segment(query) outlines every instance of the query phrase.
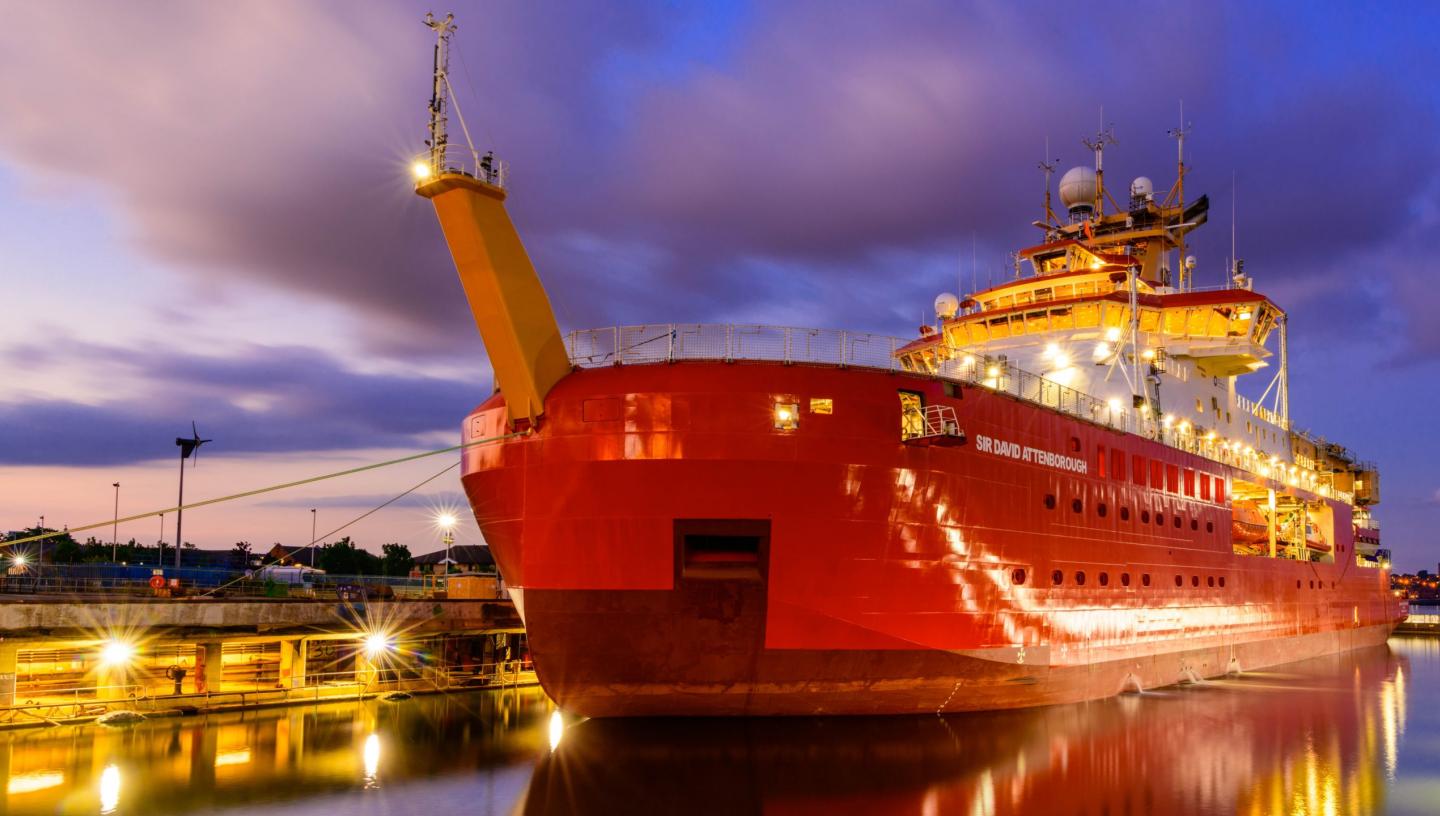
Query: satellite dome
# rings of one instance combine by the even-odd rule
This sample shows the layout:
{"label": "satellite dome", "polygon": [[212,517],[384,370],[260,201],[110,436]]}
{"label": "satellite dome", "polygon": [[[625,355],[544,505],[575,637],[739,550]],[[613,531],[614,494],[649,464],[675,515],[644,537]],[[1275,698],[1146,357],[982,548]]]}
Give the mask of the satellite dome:
{"label": "satellite dome", "polygon": [[1093,169],[1083,166],[1070,168],[1062,177],[1059,184],[1059,194],[1063,205],[1068,209],[1092,208],[1097,190],[1096,174]]}
{"label": "satellite dome", "polygon": [[1144,198],[1148,199],[1153,193],[1153,183],[1148,177],[1140,176],[1132,181],[1130,188],[1132,198]]}
{"label": "satellite dome", "polygon": [[948,318],[956,316],[959,306],[959,299],[956,295],[949,293],[942,293],[935,298],[934,307],[937,317],[942,318]]}

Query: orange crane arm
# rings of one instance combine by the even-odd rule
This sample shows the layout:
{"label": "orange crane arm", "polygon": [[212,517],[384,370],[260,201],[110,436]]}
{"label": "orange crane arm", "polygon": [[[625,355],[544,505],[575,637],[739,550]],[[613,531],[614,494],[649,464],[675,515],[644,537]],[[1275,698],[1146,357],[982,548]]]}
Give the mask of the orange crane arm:
{"label": "orange crane arm", "polygon": [[417,186],[416,193],[432,201],[477,326],[491,361],[497,383],[507,405],[511,425],[518,429],[534,425],[544,410],[544,398],[551,388],[572,369],[550,302],[519,236],[504,207],[505,190],[465,174],[446,172]]}

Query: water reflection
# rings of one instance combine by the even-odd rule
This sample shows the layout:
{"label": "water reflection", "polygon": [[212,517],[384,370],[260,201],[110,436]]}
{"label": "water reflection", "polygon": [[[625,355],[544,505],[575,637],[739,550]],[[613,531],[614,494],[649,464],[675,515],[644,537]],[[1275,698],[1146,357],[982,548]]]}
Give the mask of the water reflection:
{"label": "water reflection", "polygon": [[[386,786],[442,776],[474,781],[477,773],[512,766],[524,771],[544,749],[550,704],[537,689],[425,696],[399,703],[369,701],[149,721],[130,727],[74,726],[0,733],[0,775],[7,779],[0,814],[121,814],[211,813],[225,805],[259,813],[285,802],[362,791],[377,797],[383,780]],[[523,779],[496,797],[505,813],[523,789]],[[400,799],[380,802],[380,812],[407,812]]]}
{"label": "water reflection", "polygon": [[588,721],[567,727],[562,744],[538,766],[523,806],[525,813],[811,813],[856,812],[934,814],[1139,814],[1359,814],[1385,811],[1387,778],[1393,778],[1406,717],[1408,656],[1382,647],[1288,666],[1282,670],[1073,706],[939,718],[879,719],[777,719],[758,721]]}
{"label": "water reflection", "polygon": [[107,814],[255,813],[276,816],[354,814],[748,813],[1049,814],[1415,814],[1440,812],[1440,639],[1409,639],[1385,647],[1287,666],[1277,671],[1074,706],[938,718],[576,721],[558,714],[537,690],[420,697],[399,703],[373,701],[152,721],[121,730],[90,726],[0,733],[0,776],[6,780],[0,813]]}

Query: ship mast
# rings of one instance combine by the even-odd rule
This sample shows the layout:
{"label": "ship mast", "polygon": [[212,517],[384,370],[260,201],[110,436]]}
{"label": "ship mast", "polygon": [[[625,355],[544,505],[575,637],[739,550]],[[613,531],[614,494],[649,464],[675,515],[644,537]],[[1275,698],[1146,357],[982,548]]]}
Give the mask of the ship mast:
{"label": "ship mast", "polygon": [[1051,160],[1049,153],[1048,136],[1046,142],[1046,158],[1038,165],[1044,176],[1045,180],[1044,209],[1047,230],[1059,222],[1052,209],[1051,196],[1051,178],[1058,164],[1058,160]]}
{"label": "ship mast", "polygon": [[432,95],[429,106],[428,140],[430,173],[432,177],[439,175],[444,169],[446,147],[448,139],[446,132],[447,119],[446,110],[448,99],[448,57],[450,37],[457,28],[453,14],[447,14],[443,20],[437,20],[432,13],[427,13],[423,23],[436,32],[437,39],[434,49]]}
{"label": "ship mast", "polygon": [[1096,188],[1095,192],[1094,209],[1097,216],[1103,216],[1103,199],[1105,195],[1103,179],[1103,154],[1106,144],[1119,145],[1113,134],[1113,125],[1107,128],[1103,124],[1103,108],[1102,110],[1102,127],[1093,139],[1083,139],[1082,144],[1095,153]]}
{"label": "ship mast", "polygon": [[[1176,200],[1178,208],[1181,213],[1180,219],[1184,219],[1184,197],[1183,182],[1186,171],[1184,160],[1184,144],[1186,136],[1191,132],[1191,125],[1185,122],[1183,112],[1183,99],[1180,104],[1180,126],[1168,131],[1168,135],[1177,140],[1177,175],[1175,184],[1163,205],[1169,206],[1172,200]],[[1186,287],[1187,271],[1184,261],[1185,257],[1185,230],[1177,230],[1177,254],[1179,273],[1179,290],[1184,291]]]}

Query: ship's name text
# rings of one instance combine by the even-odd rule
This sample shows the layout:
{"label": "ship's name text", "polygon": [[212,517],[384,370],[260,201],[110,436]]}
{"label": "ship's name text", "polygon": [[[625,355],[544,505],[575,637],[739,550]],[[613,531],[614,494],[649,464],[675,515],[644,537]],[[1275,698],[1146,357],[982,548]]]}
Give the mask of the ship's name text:
{"label": "ship's name text", "polygon": [[1085,460],[1013,442],[997,439],[978,434],[975,438],[976,451],[1037,464],[1081,474],[1088,473],[1088,464]]}

